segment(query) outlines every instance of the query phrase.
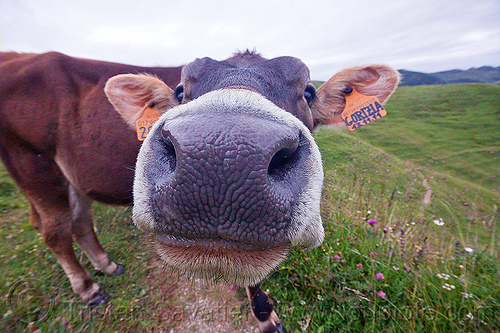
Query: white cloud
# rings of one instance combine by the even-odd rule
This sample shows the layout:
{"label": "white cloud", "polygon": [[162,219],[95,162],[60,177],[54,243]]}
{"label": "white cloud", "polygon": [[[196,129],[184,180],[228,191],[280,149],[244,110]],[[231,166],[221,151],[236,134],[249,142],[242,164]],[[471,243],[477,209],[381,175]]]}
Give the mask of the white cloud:
{"label": "white cloud", "polygon": [[208,56],[218,59],[228,58],[234,51],[255,48],[266,57],[290,55],[300,58],[311,68],[312,78],[326,80],[335,72],[345,67],[370,62],[387,63],[397,68],[425,71],[434,71],[485,65],[500,66],[500,2],[496,0],[478,0],[473,3],[467,0],[413,0],[394,2],[374,0],[312,0],[307,2],[295,0],[257,0],[245,3],[221,0],[206,1],[198,0],[173,1],[153,0],[140,1],[118,0],[103,1],[91,0],[60,1],[56,0],[1,0],[0,5],[0,49],[30,52],[40,52],[55,50],[75,56],[144,65],[180,65],[199,57]]}
{"label": "white cloud", "polygon": [[136,45],[142,47],[150,47],[156,45],[158,41],[167,40],[170,47],[173,48],[180,45],[182,41],[182,36],[178,34],[175,28],[164,26],[160,27],[160,29],[150,29],[146,26],[136,25],[99,25],[101,26],[92,27],[88,33],[83,37],[88,43],[109,44],[119,47],[133,42]]}

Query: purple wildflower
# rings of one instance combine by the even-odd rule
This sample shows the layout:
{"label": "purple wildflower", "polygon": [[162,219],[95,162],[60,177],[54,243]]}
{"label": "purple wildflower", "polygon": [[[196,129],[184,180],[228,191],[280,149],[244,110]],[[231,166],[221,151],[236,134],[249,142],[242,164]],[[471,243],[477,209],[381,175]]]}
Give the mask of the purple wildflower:
{"label": "purple wildflower", "polygon": [[340,259],[340,256],[337,254],[336,254],[332,257],[337,261],[341,260]]}
{"label": "purple wildflower", "polygon": [[405,263],[404,262],[403,267],[406,271],[410,271],[412,269]]}
{"label": "purple wildflower", "polygon": [[372,219],[370,219],[367,221],[369,225],[373,225],[372,226],[376,224],[376,220]]}
{"label": "purple wildflower", "polygon": [[377,295],[382,298],[386,298],[386,293],[382,291],[378,291]]}
{"label": "purple wildflower", "polygon": [[376,273],[376,279],[379,280],[384,280],[385,278],[383,274],[381,273]]}
{"label": "purple wildflower", "polygon": [[356,263],[357,268],[362,269],[363,268],[363,264],[362,263],[358,263],[357,265]]}

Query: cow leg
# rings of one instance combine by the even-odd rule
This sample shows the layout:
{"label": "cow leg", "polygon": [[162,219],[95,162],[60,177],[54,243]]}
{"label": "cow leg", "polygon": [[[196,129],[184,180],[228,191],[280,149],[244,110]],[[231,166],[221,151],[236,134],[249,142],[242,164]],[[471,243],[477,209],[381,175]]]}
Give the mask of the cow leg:
{"label": "cow leg", "polygon": [[69,192],[72,226],[72,232],[74,239],[80,246],[89,259],[96,270],[103,271],[110,275],[121,275],[124,271],[123,267],[111,261],[108,255],[100,244],[94,230],[92,220],[92,200],[80,194],[70,185],[69,188]]}
{"label": "cow leg", "polygon": [[38,222],[37,228],[44,239],[48,247],[55,257],[69,279],[73,291],[81,297],[83,301],[91,305],[97,305],[106,302],[109,298],[102,290],[97,283],[95,283],[87,271],[81,265],[75,255],[73,248],[73,244],[71,228],[71,214],[69,208],[58,207],[58,209],[48,209],[45,207],[41,207],[32,201],[31,207],[36,211],[31,213],[33,220],[32,224],[34,225]]}
{"label": "cow leg", "polygon": [[261,290],[259,285],[250,287],[246,287],[247,295],[249,299],[252,311],[253,316],[257,319],[260,331],[263,333],[272,333],[276,332],[281,333],[286,333],[286,331],[283,327],[280,320],[274,310],[273,310],[271,301],[265,293]]}
{"label": "cow leg", "polygon": [[71,214],[69,200],[68,182],[57,165],[51,159],[30,150],[21,144],[12,143],[11,149],[7,150],[0,146],[0,155],[4,164],[29,201],[30,205],[30,224],[39,231],[48,247],[64,270],[70,281],[73,291],[81,297],[85,302],[95,305],[105,302],[109,298],[93,280],[89,274],[80,264],[75,255],[73,248]]}

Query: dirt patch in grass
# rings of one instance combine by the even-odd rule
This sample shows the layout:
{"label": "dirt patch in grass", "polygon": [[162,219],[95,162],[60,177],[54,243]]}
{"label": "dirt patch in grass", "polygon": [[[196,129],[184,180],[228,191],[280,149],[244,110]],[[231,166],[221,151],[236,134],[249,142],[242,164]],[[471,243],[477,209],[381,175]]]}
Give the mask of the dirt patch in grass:
{"label": "dirt patch in grass", "polygon": [[224,283],[206,282],[199,279],[194,279],[165,268],[159,258],[152,258],[148,264],[154,267],[148,275],[146,284],[150,286],[153,295],[158,301],[154,309],[143,309],[157,318],[157,324],[150,330],[159,333],[176,333],[200,331],[206,333],[232,332],[239,333],[248,333],[259,332],[250,311],[250,306],[243,289],[233,288]]}

